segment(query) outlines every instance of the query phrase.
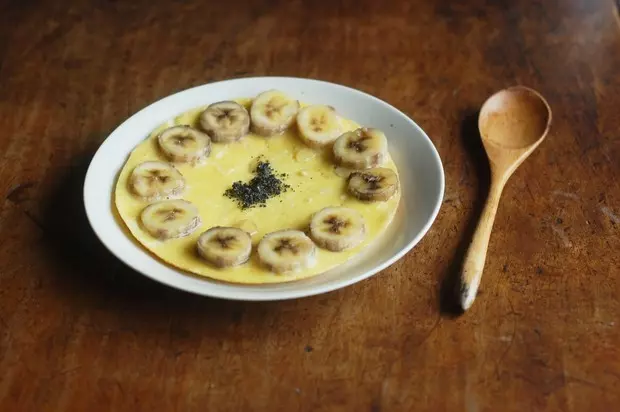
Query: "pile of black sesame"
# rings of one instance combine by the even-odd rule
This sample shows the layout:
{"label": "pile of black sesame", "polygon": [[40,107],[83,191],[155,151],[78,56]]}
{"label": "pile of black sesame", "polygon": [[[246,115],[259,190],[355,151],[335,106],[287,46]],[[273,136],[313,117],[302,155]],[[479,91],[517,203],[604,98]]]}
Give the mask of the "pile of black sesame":
{"label": "pile of black sesame", "polygon": [[276,174],[268,161],[259,160],[254,171],[255,175],[247,184],[240,181],[234,182],[230,188],[225,191],[224,195],[229,198],[235,201],[242,210],[254,207],[255,206],[266,207],[266,201],[292,188],[281,180],[287,177],[285,173],[280,174]]}

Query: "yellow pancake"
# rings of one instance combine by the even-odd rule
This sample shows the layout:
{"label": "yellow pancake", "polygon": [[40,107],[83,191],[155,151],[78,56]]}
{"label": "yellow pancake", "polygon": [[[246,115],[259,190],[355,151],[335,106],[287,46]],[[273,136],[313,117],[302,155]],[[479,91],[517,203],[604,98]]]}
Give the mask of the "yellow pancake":
{"label": "yellow pancake", "polygon": [[[159,259],[188,273],[233,283],[256,284],[288,282],[317,275],[342,264],[356,255],[381,234],[395,215],[400,198],[400,189],[389,201],[372,203],[359,201],[346,192],[346,176],[337,170],[332,161],[329,150],[310,149],[300,139],[294,126],[281,135],[265,138],[251,133],[234,143],[212,143],[212,152],[202,165],[174,164],[186,179],[186,187],[181,197],[199,207],[202,225],[187,237],[162,241],[154,238],[141,227],[139,217],[141,212],[149,203],[138,198],[129,190],[128,179],[134,167],[145,161],[168,161],[159,151],[156,137],[161,130],[174,125],[188,124],[197,127],[198,117],[204,106],[189,111],[163,124],[133,150],[119,175],[115,190],[115,203],[119,216],[137,241]],[[327,206],[342,206],[357,209],[365,218],[367,234],[364,241],[354,248],[339,253],[318,249],[316,265],[295,273],[273,274],[260,264],[254,247],[266,233],[289,228],[304,230],[308,227],[312,214]],[[201,259],[196,252],[196,241],[200,234],[214,226],[243,226],[245,220],[253,222],[258,230],[252,237],[254,248],[249,262],[235,268],[217,269]],[[276,172],[289,175],[284,181],[293,189],[267,201],[267,206],[241,210],[234,201],[224,196],[224,192],[236,181],[250,181],[258,155],[269,161]],[[343,118],[345,131],[358,129],[359,125]],[[382,166],[397,171],[392,159],[388,159]],[[249,108],[251,99],[236,99]]]}

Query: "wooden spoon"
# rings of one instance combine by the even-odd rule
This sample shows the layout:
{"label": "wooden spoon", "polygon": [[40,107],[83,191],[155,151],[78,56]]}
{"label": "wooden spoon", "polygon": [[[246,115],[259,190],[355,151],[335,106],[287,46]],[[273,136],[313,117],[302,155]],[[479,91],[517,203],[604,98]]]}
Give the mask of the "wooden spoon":
{"label": "wooden spoon", "polygon": [[491,183],[488,198],[467,253],[462,268],[459,296],[462,309],[467,311],[474,301],[481,279],[491,232],[502,191],[508,179],[517,168],[544,139],[550,128],[552,116],[550,107],[544,98],[534,90],[521,86],[517,86],[502,90],[493,95],[484,103],[479,114],[478,125],[484,147],[490,163]]}

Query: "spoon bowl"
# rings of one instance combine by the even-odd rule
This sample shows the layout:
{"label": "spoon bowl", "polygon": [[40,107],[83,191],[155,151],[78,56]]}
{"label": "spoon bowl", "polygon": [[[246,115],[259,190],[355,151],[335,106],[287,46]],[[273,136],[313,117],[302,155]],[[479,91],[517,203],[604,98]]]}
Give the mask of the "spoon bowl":
{"label": "spoon bowl", "polygon": [[508,179],[517,168],[547,136],[551,123],[552,113],[547,101],[537,92],[524,86],[516,86],[499,91],[491,96],[482,106],[478,121],[481,138],[490,163],[491,173],[491,185],[486,203],[463,264],[459,293],[462,310],[467,310],[473,303],[480,283],[492,228],[502,191]]}
{"label": "spoon bowl", "polygon": [[505,149],[521,149],[526,148],[544,139],[550,124],[551,111],[545,99],[534,90],[519,86],[500,91],[489,98],[482,107],[479,117],[479,128],[483,142]]}

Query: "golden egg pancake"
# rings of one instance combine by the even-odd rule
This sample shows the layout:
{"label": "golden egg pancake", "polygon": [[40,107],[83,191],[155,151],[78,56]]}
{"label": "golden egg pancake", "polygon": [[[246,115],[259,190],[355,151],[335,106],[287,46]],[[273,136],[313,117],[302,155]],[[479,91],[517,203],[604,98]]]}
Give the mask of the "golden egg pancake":
{"label": "golden egg pancake", "polygon": [[[396,213],[400,198],[400,188],[387,200],[361,200],[354,196],[349,188],[349,170],[335,165],[331,137],[313,140],[319,143],[309,146],[306,141],[314,136],[301,136],[298,125],[288,117],[286,127],[282,133],[265,138],[265,131],[282,126],[269,124],[269,119],[258,119],[260,127],[252,128],[242,137],[227,137],[219,142],[211,141],[210,152],[203,147],[199,148],[206,157],[200,162],[172,163],[159,146],[158,137],[162,131],[173,126],[189,125],[199,130],[204,106],[193,109],[161,125],[132,151],[119,175],[115,190],[114,202],[120,217],[134,238],[157,258],[188,273],[228,282],[247,284],[261,284],[287,282],[317,275],[342,264],[358,254],[384,231]],[[341,251],[333,251],[317,246],[310,267],[277,274],[261,262],[257,254],[257,244],[268,233],[288,229],[310,233],[310,221],[316,213],[328,207],[355,209],[364,221],[363,239],[356,237],[352,246]],[[169,164],[186,179],[184,184],[172,189],[181,193],[172,199],[181,199],[197,208],[197,216],[187,224],[188,232],[198,223],[198,228],[183,236],[162,240],[152,231],[147,230],[141,222],[141,213],[151,204],[165,200],[139,197],[132,188],[132,171],[144,162],[160,162]],[[238,266],[219,268],[207,262],[197,251],[197,242],[200,236],[209,229],[220,226],[237,227],[251,234],[252,249],[249,259]],[[258,160],[265,160],[290,188],[279,195],[267,200],[264,207],[259,206],[243,209],[234,200],[224,195],[234,182],[247,182],[253,178]],[[397,175],[397,168],[388,153],[384,158],[376,159],[380,165],[369,165],[389,169]],[[361,127],[352,121],[337,117],[343,132],[352,132]],[[251,99],[236,99],[242,105],[251,113]],[[290,105],[284,108],[292,113],[297,109]],[[325,121],[333,122],[334,117],[327,115]]]}

